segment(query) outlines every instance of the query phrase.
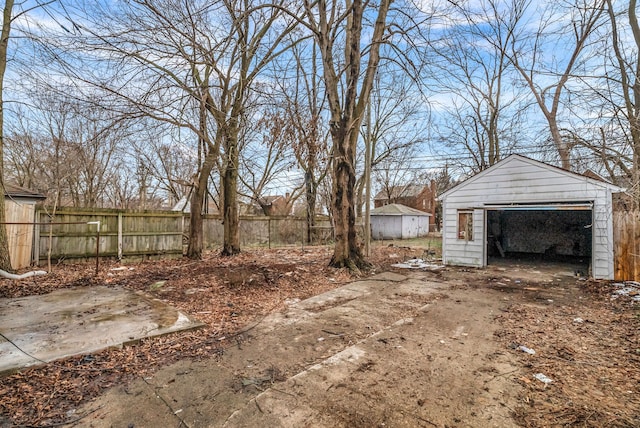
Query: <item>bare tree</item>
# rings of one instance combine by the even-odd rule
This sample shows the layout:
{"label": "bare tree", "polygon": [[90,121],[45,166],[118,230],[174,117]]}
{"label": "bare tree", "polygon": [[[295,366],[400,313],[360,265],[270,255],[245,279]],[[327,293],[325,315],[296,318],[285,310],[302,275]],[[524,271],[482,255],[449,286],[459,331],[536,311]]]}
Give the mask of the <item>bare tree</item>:
{"label": "bare tree", "polygon": [[[625,158],[620,151],[616,152],[611,150],[616,146],[603,142],[604,150],[599,150],[604,159],[617,159],[616,164],[622,168],[631,179],[631,190],[635,208],[640,207],[640,53],[640,27],[637,16],[637,0],[629,0],[626,12],[626,23],[631,34],[626,38],[621,28],[619,15],[615,12],[612,0],[606,0],[608,14],[611,27],[611,45],[614,53],[613,66],[615,73],[611,76],[610,85],[615,87],[614,91],[620,94],[622,99],[620,105],[614,102],[614,119],[621,125],[619,129],[624,130],[624,141],[628,142],[630,155],[627,164],[631,166],[628,168],[619,162]],[[609,97],[610,101],[615,101],[613,97]],[[610,155],[605,157],[605,153]]]}
{"label": "bare tree", "polygon": [[108,184],[119,171],[120,162],[117,155],[122,143],[127,139],[127,129],[122,122],[115,120],[103,110],[76,101],[61,91],[51,91],[44,88],[39,88],[29,95],[32,111],[22,112],[13,122],[13,134],[8,140],[8,168],[12,176],[22,183],[38,189],[52,198],[51,202],[59,206],[94,207],[104,206],[107,201]]}
{"label": "bare tree", "polygon": [[356,271],[369,265],[363,256],[356,235],[354,202],[355,198],[355,156],[360,127],[380,60],[380,49],[385,40],[385,31],[387,27],[387,17],[391,4],[391,0],[381,0],[374,13],[375,20],[371,25],[370,43],[363,49],[363,28],[365,12],[368,3],[361,0],[348,0],[344,3],[322,1],[314,2],[305,1],[306,21],[317,42],[322,60],[324,82],[330,115],[330,129],[332,140],[332,167],[333,189],[332,207],[336,242],[331,262],[332,267],[345,267]]}
{"label": "bare tree", "polygon": [[516,141],[515,130],[523,128],[518,121],[520,109],[517,101],[524,98],[517,88],[508,84],[513,77],[510,73],[512,66],[508,56],[508,50],[515,41],[516,31],[526,7],[527,0],[482,0],[471,5],[458,3],[444,19],[442,24],[445,29],[440,37],[429,42],[435,54],[435,79],[440,93],[450,99],[450,105],[445,107],[447,113],[437,130],[439,137],[438,141],[445,142],[446,150],[463,151],[472,161],[471,171],[480,171],[494,164],[513,148]]}
{"label": "bare tree", "polygon": [[[145,187],[147,193],[162,195],[170,207],[182,200],[186,200],[191,190],[192,183],[191,179],[197,167],[194,161],[197,157],[197,149],[189,144],[189,140],[183,141],[179,135],[174,135],[170,126],[154,126],[153,121],[145,120],[142,124],[142,129],[138,132],[139,138],[134,141],[131,155],[135,160],[137,170],[143,172],[142,164],[147,170],[148,175],[145,180],[141,175],[137,188]],[[143,193],[141,188],[138,193]]]}
{"label": "bare tree", "polygon": [[[370,118],[361,130],[363,142],[369,140],[371,147],[371,170],[377,181],[384,181],[388,183],[410,182],[419,169],[414,160],[419,155],[420,147],[427,140],[429,120],[426,101],[416,93],[412,79],[403,72],[382,69],[373,86],[369,106]],[[364,199],[364,192],[367,172],[362,168],[356,182],[356,214],[361,217],[364,204],[371,202]],[[362,161],[365,156],[361,155],[357,157]]]}
{"label": "bare tree", "polygon": [[14,2],[13,0],[5,0],[3,11],[3,17],[2,28],[0,36],[0,269],[7,271],[12,270],[9,250],[7,233],[5,223],[6,220],[4,204],[5,191],[4,176],[4,102],[3,94],[4,90],[4,80],[7,64],[7,55],[12,19],[12,13]]}
{"label": "bare tree", "polygon": [[[328,144],[329,134],[324,116],[325,96],[322,83],[317,45],[313,43],[298,43],[292,46],[289,57],[284,59],[281,64],[276,64],[274,75],[286,76],[291,70],[295,70],[294,76],[277,80],[283,100],[281,102],[292,142],[293,153],[298,167],[304,175],[303,181],[305,200],[306,229],[306,239],[309,244],[314,240],[318,199],[318,190],[321,182],[325,179],[328,172]],[[296,33],[291,37],[298,37]]]}
{"label": "bare tree", "polygon": [[[81,27],[80,34],[72,38],[82,53],[67,63],[65,71],[70,72],[75,80],[97,87],[106,94],[100,104],[130,117],[148,117],[192,132],[198,143],[197,171],[192,180],[190,238],[187,256],[200,259],[202,252],[202,210],[211,174],[217,167],[221,177],[221,199],[224,228],[223,255],[231,255],[240,251],[238,222],[237,189],[239,162],[239,136],[247,121],[248,104],[258,79],[272,60],[286,50],[283,40],[296,24],[294,19],[284,14],[285,8],[295,12],[296,7],[283,0],[272,3],[257,1],[234,0],[185,2],[177,0],[134,0],[110,9],[110,5],[99,1],[83,13],[83,18],[92,24]],[[91,68],[93,75],[86,77],[74,71],[82,56],[105,63],[102,69]]]}
{"label": "bare tree", "polygon": [[[254,123],[250,132],[245,133],[241,156],[241,172],[240,181],[249,192],[246,196],[261,207],[265,215],[269,215],[268,207],[264,198],[268,190],[274,188],[273,183],[277,180],[284,180],[286,172],[291,170],[295,163],[291,149],[294,144],[294,135],[283,108],[273,107],[264,107],[260,118]],[[294,199],[290,198],[287,204],[292,204]]]}
{"label": "bare tree", "polygon": [[[564,94],[569,82],[576,70],[582,69],[585,61],[582,55],[589,45],[591,35],[600,23],[605,12],[605,0],[572,0],[548,3],[540,16],[538,28],[533,34],[522,34],[512,39],[509,58],[531,92],[548,125],[551,139],[560,159],[562,168],[571,169],[571,140],[564,139],[558,122]],[[548,44],[550,40],[561,45],[567,52],[566,58],[559,58],[554,55],[554,46]],[[531,12],[531,6],[538,6],[537,2],[523,1],[518,6]]]}

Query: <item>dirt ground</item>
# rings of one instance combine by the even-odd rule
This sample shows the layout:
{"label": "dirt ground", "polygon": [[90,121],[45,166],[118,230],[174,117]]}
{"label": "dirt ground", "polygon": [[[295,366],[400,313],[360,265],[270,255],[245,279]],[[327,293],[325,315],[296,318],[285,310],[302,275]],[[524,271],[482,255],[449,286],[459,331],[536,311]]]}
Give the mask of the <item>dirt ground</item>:
{"label": "dirt ground", "polygon": [[[328,268],[329,248],[253,250],[227,260],[212,255],[200,262],[183,260],[142,262],[117,271],[117,264],[103,264],[99,276],[93,276],[92,265],[60,265],[53,274],[18,282],[0,280],[0,297],[46,293],[56,288],[100,285],[119,285],[139,290],[168,302],[209,325],[204,329],[141,341],[130,346],[77,357],[30,369],[0,379],[0,426],[255,426],[255,420],[271,426],[497,426],[554,426],[625,427],[640,426],[640,306],[627,297],[612,299],[612,283],[583,280],[566,266],[492,266],[484,270],[453,268],[409,271],[390,268],[390,264],[423,255],[424,248],[376,247],[372,275],[391,270],[403,277],[354,278],[344,271]],[[553,381],[547,384],[533,377],[541,373]],[[521,344],[536,354],[524,352]]]}

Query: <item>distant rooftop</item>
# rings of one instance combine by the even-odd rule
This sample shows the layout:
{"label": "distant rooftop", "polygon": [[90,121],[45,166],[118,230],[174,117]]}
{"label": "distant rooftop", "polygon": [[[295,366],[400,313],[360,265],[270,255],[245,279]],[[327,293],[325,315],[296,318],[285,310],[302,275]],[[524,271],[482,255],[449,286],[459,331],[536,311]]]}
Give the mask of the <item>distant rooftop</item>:
{"label": "distant rooftop", "polygon": [[380,191],[375,195],[374,200],[382,200],[395,199],[403,197],[414,197],[419,195],[424,189],[428,185],[422,184],[409,184],[405,185],[392,186],[388,189],[384,189]]}
{"label": "distant rooftop", "polygon": [[409,215],[430,216],[431,214],[400,204],[388,204],[375,209],[371,210],[371,215],[385,215],[390,216],[405,215]]}

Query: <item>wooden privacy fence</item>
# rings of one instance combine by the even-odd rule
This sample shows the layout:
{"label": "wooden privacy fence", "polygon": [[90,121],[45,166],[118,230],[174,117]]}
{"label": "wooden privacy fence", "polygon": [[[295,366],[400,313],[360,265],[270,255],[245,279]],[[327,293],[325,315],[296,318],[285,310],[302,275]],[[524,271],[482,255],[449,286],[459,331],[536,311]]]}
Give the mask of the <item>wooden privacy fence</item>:
{"label": "wooden privacy fence", "polygon": [[[37,263],[47,259],[50,247],[52,260],[60,260],[78,258],[92,258],[96,256],[97,245],[101,257],[116,257],[120,259],[130,257],[166,255],[182,255],[189,231],[189,216],[180,212],[157,211],[109,210],[82,210],[65,208],[57,211],[55,217],[42,210],[37,212],[34,239],[33,260]],[[240,216],[240,234],[241,246],[261,246],[265,247],[306,244],[306,219],[294,217],[274,217]],[[203,239],[205,248],[214,248],[221,245],[223,238],[223,224],[219,216],[205,216],[203,223]],[[324,244],[332,241],[332,229],[327,218],[319,218],[314,229],[314,243]],[[98,246],[97,221],[100,225],[99,244]]]}
{"label": "wooden privacy fence", "polygon": [[183,217],[181,213],[158,211],[129,211],[107,210],[93,211],[59,210],[54,217],[43,211],[37,213],[38,223],[52,222],[56,224],[36,224],[34,255],[35,261],[46,259],[50,248],[52,259],[79,258],[95,257],[98,236],[97,231],[98,221],[100,227],[98,252],[101,256],[122,258],[130,256],[138,256],[168,254],[182,254],[182,239]]}
{"label": "wooden privacy fence", "polygon": [[613,223],[614,237],[614,276],[615,280],[632,280],[636,281],[640,280],[640,211],[614,211]]}

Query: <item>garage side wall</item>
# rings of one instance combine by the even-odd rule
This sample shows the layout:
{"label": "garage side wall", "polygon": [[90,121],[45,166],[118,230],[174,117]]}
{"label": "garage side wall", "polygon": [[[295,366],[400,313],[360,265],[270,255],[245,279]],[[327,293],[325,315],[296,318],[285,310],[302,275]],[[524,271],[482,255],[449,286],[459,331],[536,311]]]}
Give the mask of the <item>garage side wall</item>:
{"label": "garage side wall", "polygon": [[402,239],[402,216],[371,216],[371,224],[372,234],[371,238],[375,240],[394,239]]}
{"label": "garage side wall", "polygon": [[[531,160],[516,157],[510,158],[475,176],[445,194],[443,198],[443,259],[446,264],[483,267],[486,263],[485,254],[485,244],[486,236],[484,216],[484,207],[491,205],[571,203],[574,202],[593,202],[593,257],[592,274],[594,278],[613,279],[613,236],[611,190],[606,183],[602,183]],[[473,241],[467,241],[458,237],[458,210],[473,210]]]}

